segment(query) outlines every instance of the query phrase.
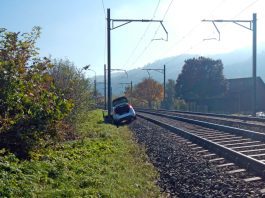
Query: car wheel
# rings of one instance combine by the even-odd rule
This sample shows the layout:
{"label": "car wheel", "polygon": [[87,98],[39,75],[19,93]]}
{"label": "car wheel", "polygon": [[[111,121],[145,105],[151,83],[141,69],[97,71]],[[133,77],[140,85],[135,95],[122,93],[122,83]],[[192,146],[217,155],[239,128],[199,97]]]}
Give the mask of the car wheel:
{"label": "car wheel", "polygon": [[119,126],[119,121],[114,121],[114,125]]}

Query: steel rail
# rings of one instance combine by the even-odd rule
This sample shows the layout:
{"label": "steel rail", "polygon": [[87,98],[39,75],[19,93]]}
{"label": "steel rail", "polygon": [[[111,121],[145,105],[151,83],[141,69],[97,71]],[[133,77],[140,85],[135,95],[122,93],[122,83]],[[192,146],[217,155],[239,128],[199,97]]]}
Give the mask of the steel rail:
{"label": "steel rail", "polygon": [[[239,128],[243,128],[245,127],[250,128],[257,128],[264,129],[259,132],[264,131],[265,131],[265,125],[260,123],[259,121],[255,121],[259,123],[249,123],[245,120],[241,120],[241,118],[239,117],[234,118],[234,116],[230,117],[223,117],[219,116],[211,115],[200,113],[199,114],[197,113],[187,112],[189,113],[183,112],[179,112],[167,110],[162,110],[160,109],[156,110],[152,109],[148,109],[149,110],[147,111],[160,112],[166,112],[172,114],[183,114],[177,116],[202,116],[204,117],[194,118],[200,120],[206,119],[210,119],[212,120],[208,122],[223,122],[227,123],[224,125],[233,125],[237,124],[243,126]],[[265,123],[265,120],[262,122]],[[147,109],[143,109],[143,110],[147,110]],[[140,108],[139,111],[141,110]]]}
{"label": "steel rail", "polygon": [[[160,111],[166,111],[171,112],[182,113],[194,115],[210,116],[219,117],[235,119],[238,119],[246,121],[254,121],[265,122],[265,118],[255,117],[244,116],[240,116],[224,114],[207,113],[196,112],[184,111],[174,110],[158,109]],[[152,109],[140,108],[135,108],[140,110],[142,109],[149,110],[151,110]]]}
{"label": "steel rail", "polygon": [[223,125],[217,124],[201,121],[196,120],[192,119],[185,118],[177,116],[173,116],[160,113],[147,111],[138,109],[138,112],[148,113],[151,114],[161,116],[168,118],[185,122],[192,124],[195,124],[203,127],[207,127],[212,129],[219,130],[229,133],[235,134],[236,135],[240,135],[244,137],[250,138],[254,140],[263,141],[265,142],[265,135],[264,133],[256,132],[244,129],[237,128]]}
{"label": "steel rail", "polygon": [[154,123],[179,135],[209,150],[214,152],[219,155],[237,164],[246,169],[254,172],[258,175],[264,179],[265,179],[265,163],[255,159],[231,149],[214,142],[198,136],[187,131],[183,130],[171,125],[166,123],[143,115],[139,112],[137,116],[144,119]]}

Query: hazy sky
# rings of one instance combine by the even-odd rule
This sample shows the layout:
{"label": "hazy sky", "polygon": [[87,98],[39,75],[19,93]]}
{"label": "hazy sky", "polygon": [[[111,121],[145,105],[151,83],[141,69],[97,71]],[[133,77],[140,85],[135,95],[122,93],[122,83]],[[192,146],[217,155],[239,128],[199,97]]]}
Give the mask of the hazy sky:
{"label": "hazy sky", "polygon": [[[265,0],[0,0],[0,13],[1,23],[0,27],[3,27],[10,31],[21,32],[28,32],[36,25],[42,27],[42,33],[37,45],[40,49],[41,56],[47,56],[51,55],[54,58],[67,58],[80,68],[88,64],[99,74],[103,74],[103,66],[107,59],[106,46],[106,21],[105,16],[107,7],[111,9],[111,19],[153,19],[160,20],[164,19],[164,25],[168,33],[168,42],[160,40],[151,40],[153,39],[166,38],[165,33],[159,23],[131,23],[111,31],[112,55],[112,68],[129,70],[129,69],[141,67],[158,59],[165,57],[187,53],[197,53],[201,55],[205,55],[215,53],[228,52],[238,48],[252,46],[252,31],[246,29],[232,23],[218,23],[216,24],[221,34],[221,41],[213,40],[204,41],[204,39],[211,38],[218,38],[218,34],[212,23],[201,22],[202,19],[227,19],[252,20],[253,12],[257,13],[257,39],[259,43],[265,42]],[[93,72],[88,72],[88,76],[94,76]],[[257,50],[262,51],[265,47]]]}

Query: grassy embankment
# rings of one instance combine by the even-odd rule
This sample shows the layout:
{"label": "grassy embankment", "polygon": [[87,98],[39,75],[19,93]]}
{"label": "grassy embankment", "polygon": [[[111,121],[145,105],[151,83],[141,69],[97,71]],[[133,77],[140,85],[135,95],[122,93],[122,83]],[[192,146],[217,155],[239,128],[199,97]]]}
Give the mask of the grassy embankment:
{"label": "grassy embankment", "polygon": [[95,111],[89,113],[82,122],[78,131],[82,137],[80,140],[61,144],[32,154],[32,160],[28,161],[20,161],[12,154],[6,155],[1,149],[0,158],[0,197],[159,197],[159,189],[155,185],[155,181],[157,174],[153,167],[149,164],[143,149],[136,145],[132,139],[132,135],[126,127],[117,128],[114,126],[104,124],[102,120],[102,115],[100,111]]}

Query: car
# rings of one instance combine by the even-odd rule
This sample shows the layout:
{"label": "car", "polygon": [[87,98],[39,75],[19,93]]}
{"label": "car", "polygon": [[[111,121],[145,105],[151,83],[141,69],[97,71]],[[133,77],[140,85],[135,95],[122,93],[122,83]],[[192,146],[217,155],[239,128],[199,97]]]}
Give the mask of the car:
{"label": "car", "polygon": [[257,111],[256,116],[261,118],[265,118],[265,112],[258,112]]}
{"label": "car", "polygon": [[124,96],[116,98],[112,102],[112,116],[114,124],[118,126],[120,124],[124,122],[128,123],[136,119],[136,113],[131,104],[130,105],[128,99]]}

